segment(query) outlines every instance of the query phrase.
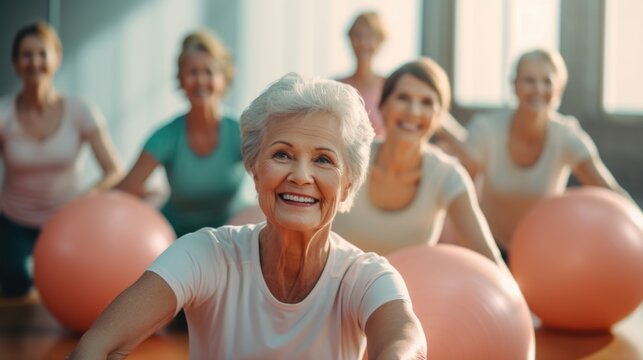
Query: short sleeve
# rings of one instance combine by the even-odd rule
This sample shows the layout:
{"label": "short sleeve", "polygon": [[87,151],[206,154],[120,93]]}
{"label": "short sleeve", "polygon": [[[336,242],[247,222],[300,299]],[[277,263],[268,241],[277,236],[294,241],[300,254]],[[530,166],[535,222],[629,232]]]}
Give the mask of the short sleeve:
{"label": "short sleeve", "polygon": [[345,281],[352,282],[352,288],[349,307],[356,318],[361,329],[364,330],[368,319],[375,310],[386,303],[395,300],[406,300],[410,302],[410,297],[402,276],[397,271],[385,258],[374,253],[366,253],[359,257],[351,267]]}
{"label": "short sleeve", "polygon": [[104,116],[96,106],[86,102],[76,101],[77,110],[75,118],[77,126],[83,139],[87,139],[90,135],[98,129],[106,127],[106,121]]}
{"label": "short sleeve", "polygon": [[486,116],[479,114],[472,118],[467,127],[467,138],[464,144],[464,149],[468,157],[470,157],[478,166],[482,166],[486,162],[489,155],[490,131],[489,121],[493,121]]}
{"label": "short sleeve", "polygon": [[454,162],[447,172],[441,185],[442,191],[442,198],[446,207],[459,195],[466,192],[475,193],[475,188],[469,175],[463,167],[459,164]]}
{"label": "short sleeve", "polygon": [[151,155],[160,163],[166,165],[170,160],[174,151],[178,134],[176,131],[176,120],[156,130],[149,138],[144,145],[143,150]]}
{"label": "short sleeve", "polygon": [[0,134],[3,130],[5,125],[9,122],[9,118],[12,111],[11,108],[12,108],[12,104],[15,100],[14,96],[8,96],[0,98]]}
{"label": "short sleeve", "polygon": [[571,120],[568,120],[562,123],[566,130],[565,140],[566,139],[565,147],[567,160],[572,167],[577,165],[588,158],[598,156],[598,151],[594,143],[590,137],[580,125],[578,121],[571,116]]}
{"label": "short sleeve", "polygon": [[225,270],[225,266],[219,266],[225,261],[217,261],[221,255],[221,251],[217,246],[216,236],[213,240],[212,233],[208,233],[207,228],[202,230],[182,236],[160,255],[147,270],[157,274],[170,286],[177,298],[177,306],[175,313],[187,305],[197,305],[212,295],[215,291]]}

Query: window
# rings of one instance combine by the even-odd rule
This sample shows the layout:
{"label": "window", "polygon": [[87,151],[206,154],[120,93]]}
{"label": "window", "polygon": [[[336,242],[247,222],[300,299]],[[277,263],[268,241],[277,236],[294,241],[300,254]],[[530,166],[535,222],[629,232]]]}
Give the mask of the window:
{"label": "window", "polygon": [[510,103],[513,99],[511,81],[514,63],[521,53],[534,47],[559,48],[559,36],[560,0],[458,0],[456,4],[454,88],[454,97],[457,104],[471,106],[501,106]]}
{"label": "window", "polygon": [[621,0],[617,1],[606,1],[604,65],[603,107],[607,113],[638,114],[643,113],[643,93],[641,89],[643,82],[643,43],[640,38],[643,33],[643,24],[640,20],[643,15],[643,2],[639,0]]}

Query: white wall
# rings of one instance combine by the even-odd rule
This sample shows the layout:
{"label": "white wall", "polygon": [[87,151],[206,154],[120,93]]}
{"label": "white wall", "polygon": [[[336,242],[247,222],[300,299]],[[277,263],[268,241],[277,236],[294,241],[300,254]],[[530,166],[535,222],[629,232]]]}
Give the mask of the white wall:
{"label": "white wall", "polygon": [[[176,76],[176,60],[182,38],[189,32],[203,26],[214,30],[234,53],[237,75],[224,102],[237,116],[266,85],[289,71],[332,77],[344,76],[352,70],[353,60],[346,32],[356,13],[368,9],[380,11],[391,35],[376,60],[376,69],[385,74],[402,62],[419,55],[419,32],[420,0],[405,0],[394,2],[387,0],[241,0],[237,1],[219,0],[109,0],[67,0],[58,2],[59,33],[64,47],[64,59],[56,80],[57,87],[65,93],[83,98],[94,104],[105,114],[110,132],[123,162],[128,169],[136,159],[145,140],[154,129],[187,109],[188,105],[178,87]],[[19,14],[10,28],[4,23],[0,24],[3,36],[11,38],[18,28],[38,18],[46,18],[48,1],[28,1],[15,10],[4,3],[0,7],[3,14]],[[86,162],[83,181],[86,187],[98,178],[99,169],[93,160]],[[5,75],[12,79],[12,89],[20,86],[12,70],[6,67],[0,70],[4,84]],[[157,172],[154,177],[156,182],[163,184],[162,174]],[[10,89],[6,86],[1,88],[4,96]],[[9,52],[6,48],[1,53],[8,57]]]}

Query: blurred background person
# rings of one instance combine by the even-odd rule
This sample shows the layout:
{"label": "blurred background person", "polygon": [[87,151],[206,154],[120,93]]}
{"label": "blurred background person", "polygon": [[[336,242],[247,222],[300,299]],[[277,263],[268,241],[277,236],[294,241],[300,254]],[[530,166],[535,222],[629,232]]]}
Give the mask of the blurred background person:
{"label": "blurred background person", "polygon": [[481,207],[488,221],[494,237],[505,256],[509,250],[512,234],[519,222],[534,204],[547,197],[564,193],[571,173],[584,185],[598,186],[610,189],[630,199],[629,194],[621,187],[601,160],[596,146],[574,116],[560,114],[558,110],[568,77],[565,62],[558,52],[545,49],[535,49],[522,54],[517,62],[513,79],[514,89],[518,104],[515,109],[479,114],[472,119],[466,130],[454,121],[443,127],[440,136],[457,155],[473,177],[481,176]]}
{"label": "blurred background person", "polygon": [[[28,263],[36,239],[43,224],[57,209],[83,192],[108,190],[119,181],[122,175],[121,165],[107,130],[104,117],[97,109],[78,99],[65,95],[54,87],[54,77],[61,64],[63,51],[61,42],[55,30],[45,22],[36,22],[19,29],[13,40],[11,58],[14,68],[22,83],[22,87],[16,94],[5,97],[0,103],[0,152],[4,167],[4,176],[0,199],[0,293],[5,297],[15,297],[27,294],[32,284]],[[100,179],[88,190],[80,190],[79,156],[85,143],[90,144],[92,152],[102,171]]]}
{"label": "blurred background person", "polygon": [[162,208],[162,212],[172,225],[178,237],[206,226],[221,226],[235,214],[253,202],[253,192],[243,166],[241,154],[241,138],[238,120],[223,111],[222,99],[233,78],[234,70],[231,54],[216,36],[208,31],[202,30],[189,34],[184,38],[178,60],[178,81],[190,104],[188,112],[177,117],[156,131],[148,138],[138,159],[117,188],[142,197],[150,195],[145,185],[148,178],[155,168],[160,165],[165,169],[170,189],[169,198]]}
{"label": "blurred background person", "polygon": [[376,134],[376,138],[383,139],[386,134],[386,128],[378,107],[384,81],[384,77],[376,73],[373,67],[374,57],[376,56],[387,36],[386,28],[379,14],[373,11],[367,11],[361,13],[356,17],[349,30],[348,34],[355,59],[355,70],[353,74],[338,80],[356,88],[364,100],[365,106],[371,122]]}

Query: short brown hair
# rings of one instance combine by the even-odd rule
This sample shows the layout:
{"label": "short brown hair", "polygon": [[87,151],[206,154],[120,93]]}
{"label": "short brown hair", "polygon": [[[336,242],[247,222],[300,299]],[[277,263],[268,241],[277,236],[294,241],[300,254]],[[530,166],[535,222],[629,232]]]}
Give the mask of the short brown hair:
{"label": "short brown hair", "polygon": [[178,70],[177,76],[179,76],[182,65],[185,58],[188,54],[194,51],[201,51],[213,57],[221,66],[222,72],[226,80],[226,84],[229,86],[234,77],[234,67],[231,53],[229,51],[214,33],[206,30],[198,30],[187,35],[182,42],[181,52],[177,60]]}
{"label": "short brown hair", "polygon": [[44,21],[38,21],[36,22],[25,26],[18,31],[14,37],[12,46],[11,59],[15,63],[19,56],[20,46],[23,39],[28,36],[35,35],[52,45],[55,49],[60,57],[62,57],[63,51],[62,44],[58,35],[55,29]]}
{"label": "short brown hair", "polygon": [[433,60],[427,57],[422,57],[417,60],[406,63],[397,69],[385,80],[380,101],[380,107],[384,103],[394,90],[399,80],[403,75],[408,74],[427,84],[436,92],[439,98],[441,106],[443,110],[448,110],[451,102],[451,91],[449,78],[441,66]]}

